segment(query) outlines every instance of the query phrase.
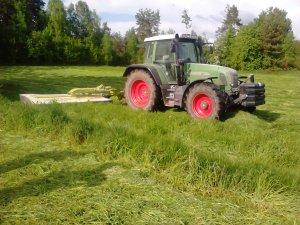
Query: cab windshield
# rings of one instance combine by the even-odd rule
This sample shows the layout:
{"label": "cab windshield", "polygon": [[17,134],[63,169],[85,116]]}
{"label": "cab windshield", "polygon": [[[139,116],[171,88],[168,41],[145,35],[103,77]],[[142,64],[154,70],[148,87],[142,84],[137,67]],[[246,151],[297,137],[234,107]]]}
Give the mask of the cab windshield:
{"label": "cab windshield", "polygon": [[197,51],[196,46],[194,42],[188,42],[180,41],[179,44],[179,58],[182,59],[187,59],[189,58],[191,63],[197,63],[198,61]]}

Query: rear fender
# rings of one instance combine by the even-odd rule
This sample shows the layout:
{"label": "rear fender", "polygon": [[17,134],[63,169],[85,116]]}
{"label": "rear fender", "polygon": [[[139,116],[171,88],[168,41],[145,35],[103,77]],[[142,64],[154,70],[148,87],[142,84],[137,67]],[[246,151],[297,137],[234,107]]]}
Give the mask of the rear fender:
{"label": "rear fender", "polygon": [[147,65],[141,64],[135,64],[128,66],[125,71],[123,75],[123,77],[127,77],[133,70],[140,69],[147,71],[151,76],[155,82],[156,84],[156,85],[160,86],[162,83],[162,82],[158,73],[155,67]]}

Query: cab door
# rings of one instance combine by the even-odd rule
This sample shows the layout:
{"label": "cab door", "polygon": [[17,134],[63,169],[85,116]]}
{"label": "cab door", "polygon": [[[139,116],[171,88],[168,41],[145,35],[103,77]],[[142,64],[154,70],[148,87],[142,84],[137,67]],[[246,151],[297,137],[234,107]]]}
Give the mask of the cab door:
{"label": "cab door", "polygon": [[161,65],[162,68],[167,79],[169,84],[176,84],[177,82],[176,80],[175,53],[172,53],[170,47],[171,49],[171,40],[161,40],[156,42],[156,48],[154,59],[154,63],[157,64]]}

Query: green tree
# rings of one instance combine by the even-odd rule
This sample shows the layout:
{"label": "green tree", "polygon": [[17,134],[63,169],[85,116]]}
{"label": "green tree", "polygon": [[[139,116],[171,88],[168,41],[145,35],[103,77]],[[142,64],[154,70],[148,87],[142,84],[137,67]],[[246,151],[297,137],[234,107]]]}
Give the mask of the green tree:
{"label": "green tree", "polygon": [[107,22],[104,22],[102,25],[102,30],[103,34],[107,33],[111,33],[111,30],[108,26]]}
{"label": "green tree", "polygon": [[119,33],[113,33],[111,37],[112,39],[113,56],[112,65],[124,65],[126,64],[125,53],[125,41],[121,34]]}
{"label": "green tree", "polygon": [[65,13],[63,2],[60,0],[49,0],[47,8],[48,22],[48,28],[51,33],[54,37],[59,39],[61,37],[65,34],[66,28],[66,11]]}
{"label": "green tree", "polygon": [[91,13],[91,22],[90,20],[91,26],[90,24],[91,29],[89,30],[89,34],[87,40],[88,40],[87,43],[89,43],[91,59],[93,63],[100,63],[101,61],[101,43],[104,33],[104,32],[100,27],[100,19],[94,10]]}
{"label": "green tree", "polygon": [[232,44],[233,45],[236,36],[233,28],[229,28],[223,35],[223,36],[217,39],[215,43],[216,48],[214,54],[215,58],[217,58],[219,64],[223,65],[224,66],[231,66]]}
{"label": "green tree", "polygon": [[275,67],[286,68],[291,66],[294,60],[295,54],[293,46],[293,42],[294,38],[292,33],[291,20],[287,16],[287,12],[283,10],[276,8],[270,7],[268,10],[264,11],[260,14],[258,18],[255,22],[260,29],[261,35],[261,45],[263,52],[264,57],[263,62],[263,68]]}
{"label": "green tree", "polygon": [[113,54],[112,41],[111,37],[109,33],[105,33],[102,40],[102,48],[101,50],[103,59],[103,63],[106,65],[110,65],[113,61]]}
{"label": "green tree", "polygon": [[66,14],[62,0],[49,0],[47,8],[48,22],[48,24],[46,28],[45,33],[49,33],[52,37],[52,41],[54,44],[54,55],[53,62],[56,63],[60,63],[64,61],[64,50],[66,35],[66,28],[67,24],[66,19]]}
{"label": "green tree", "polygon": [[227,4],[226,8],[225,9],[225,18],[223,19],[222,26],[218,28],[217,32],[217,36],[219,37],[222,36],[230,29],[237,33],[242,25],[241,20],[239,17],[239,12],[236,6],[234,5],[231,6]]}
{"label": "green tree", "polygon": [[42,31],[33,31],[27,41],[28,49],[28,53],[29,57],[32,61],[32,62],[40,64],[46,64],[44,63],[50,64],[54,62],[55,60],[55,44],[53,41],[53,37],[49,29],[45,29]]}
{"label": "green tree", "polygon": [[45,23],[45,16],[43,10],[44,2],[39,0],[0,0],[0,46],[1,50],[0,57],[0,63],[22,63],[26,61],[27,57],[27,39],[31,32],[34,30],[42,29]]}
{"label": "green tree", "polygon": [[45,4],[44,1],[40,0],[28,0],[22,2],[27,2],[26,9],[26,22],[28,27],[30,31],[37,30],[43,30],[46,25],[46,18],[44,8]]}
{"label": "green tree", "polygon": [[126,32],[125,39],[125,44],[127,60],[127,63],[131,64],[133,63],[137,63],[138,59],[137,57],[138,47],[138,39],[134,28],[132,28]]}
{"label": "green tree", "polygon": [[90,54],[89,50],[83,42],[79,39],[68,36],[68,37],[65,38],[64,55],[64,63],[69,64],[76,64],[81,63],[81,64],[90,62],[86,59],[88,58]]}
{"label": "green tree", "polygon": [[[287,13],[283,10],[271,7],[267,10],[262,12],[257,19],[256,19],[251,23],[242,27],[238,33],[236,32],[240,29],[235,29],[236,23],[225,23],[225,21],[239,21],[235,19],[225,19],[222,27],[218,29],[218,38],[216,42],[217,47],[215,53],[222,65],[230,66],[244,70],[252,70],[272,68],[291,68],[295,63],[295,54],[294,39],[291,26],[291,21],[287,17]],[[234,13],[233,15],[238,15],[238,13]],[[228,16],[225,18],[233,18]]]}
{"label": "green tree", "polygon": [[26,41],[28,28],[26,22],[26,5],[25,5],[20,1],[15,1],[15,5],[16,13],[15,13],[13,18],[14,22],[13,31],[13,35],[10,40],[12,45],[11,44],[10,54],[12,58],[12,63],[16,64],[17,63],[23,62],[24,58],[26,58],[27,54],[26,49]]}
{"label": "green tree", "polygon": [[188,29],[191,28],[192,24],[191,23],[192,21],[189,15],[188,16],[188,12],[187,9],[184,9],[182,13],[182,20],[181,22],[185,25],[186,31],[187,33],[188,31]]}
{"label": "green tree", "polygon": [[295,40],[297,41],[294,41],[295,57],[294,62],[294,66],[298,69],[300,69],[300,42],[299,40]]}
{"label": "green tree", "polygon": [[[100,28],[101,24],[100,19],[95,11],[91,11],[88,6],[86,2],[82,1],[78,1],[75,5],[71,3],[67,9],[67,28],[69,36],[80,40],[72,41],[67,43],[74,43],[69,47],[70,51],[78,49],[72,47],[75,42],[77,47],[81,41],[81,45],[84,44],[88,50],[88,55],[85,50],[85,62],[95,63],[99,63],[101,60],[101,51],[100,47],[104,32]],[[80,53],[76,55],[81,55]]]}
{"label": "green tree", "polygon": [[77,26],[78,26],[77,28],[79,32],[79,37],[84,38],[90,36],[93,31],[93,22],[92,13],[89,8],[86,2],[82,1],[78,1],[75,6],[76,10],[76,16],[78,21]]}
{"label": "green tree", "polygon": [[76,10],[75,11],[75,6],[72,2],[67,8],[66,13],[67,32],[68,35],[74,37],[79,37],[80,29],[79,30],[80,24],[79,26],[79,21]]}
{"label": "green tree", "polygon": [[209,43],[205,33],[204,33],[201,35],[196,35],[198,34],[194,31],[193,31],[192,35],[198,36],[198,43],[203,47],[199,49],[200,53],[199,51],[201,57],[200,60],[201,63],[209,63],[213,60],[210,59],[212,58],[211,53],[213,49],[212,43]]}
{"label": "green tree", "polygon": [[[47,9],[48,23],[46,28],[41,31],[33,32],[28,41],[29,56],[37,62],[42,63],[43,59],[47,63],[68,63],[72,64],[79,63],[100,63],[102,59],[101,45],[104,33],[104,29],[109,29],[105,23],[102,31],[101,26],[100,19],[95,11],[91,11],[86,3],[87,2],[79,1],[75,4],[70,4],[66,10],[65,10],[62,0],[50,0]],[[44,49],[51,47],[48,52]]]}
{"label": "green tree", "polygon": [[32,59],[39,63],[60,63],[64,62],[65,42],[67,36],[65,32],[66,32],[66,14],[64,8],[63,2],[60,0],[49,0],[46,13],[48,18],[48,22],[46,28],[41,31],[33,31],[27,41],[28,50],[30,59]]}
{"label": "green tree", "polygon": [[12,41],[11,41],[14,36],[14,29],[15,23],[14,19],[16,11],[15,5],[13,0],[9,0],[3,1],[5,0],[1,1],[0,2],[0,50],[1,48],[0,55],[0,62],[1,64],[10,62],[12,57],[11,54],[11,50],[13,45]]}
{"label": "green tree", "polygon": [[231,66],[232,45],[239,30],[241,25],[241,20],[239,17],[239,12],[236,6],[234,4],[233,6],[227,5],[225,11],[226,14],[221,27],[218,28],[217,33],[217,39],[215,42],[216,49],[214,53],[214,57],[213,58],[215,59],[214,63],[218,63],[222,65],[229,66]]}
{"label": "green tree", "polygon": [[259,29],[256,24],[252,22],[249,24],[242,27],[239,33],[235,39],[235,42],[232,44],[231,64],[234,68],[244,70],[256,70],[262,68],[263,53],[261,46],[261,34]]}
{"label": "green tree", "polygon": [[159,32],[160,18],[160,14],[159,10],[154,11],[154,10],[149,9],[145,8],[147,9],[140,9],[136,15],[135,16],[136,20],[136,24],[138,25],[137,31],[137,35],[139,39],[139,41],[143,42],[145,38],[148,37],[155,35],[157,35]]}

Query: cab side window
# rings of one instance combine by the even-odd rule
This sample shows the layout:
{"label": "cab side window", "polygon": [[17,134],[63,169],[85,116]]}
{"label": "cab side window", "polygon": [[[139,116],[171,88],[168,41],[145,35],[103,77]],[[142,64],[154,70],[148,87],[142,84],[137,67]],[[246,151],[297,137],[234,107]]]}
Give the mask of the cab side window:
{"label": "cab side window", "polygon": [[146,63],[152,63],[152,58],[154,46],[154,42],[147,42],[145,45],[144,61]]}
{"label": "cab side window", "polygon": [[182,59],[186,59],[188,58],[194,63],[198,62],[197,51],[197,50],[194,43],[186,42],[180,42],[179,47],[179,57]]}
{"label": "cab side window", "polygon": [[167,41],[161,41],[157,42],[155,57],[155,61],[160,62],[175,62],[174,53],[171,53],[170,47],[171,45],[171,41],[169,40],[165,40]]}

